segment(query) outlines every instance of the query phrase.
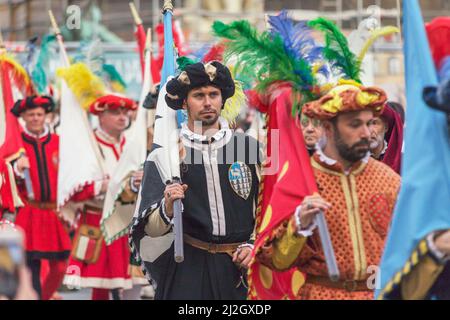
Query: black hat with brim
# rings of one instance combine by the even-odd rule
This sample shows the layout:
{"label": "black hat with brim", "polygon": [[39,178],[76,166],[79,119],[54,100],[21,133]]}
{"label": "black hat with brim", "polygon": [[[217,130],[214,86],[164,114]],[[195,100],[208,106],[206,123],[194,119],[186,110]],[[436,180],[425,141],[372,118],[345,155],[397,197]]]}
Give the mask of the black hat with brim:
{"label": "black hat with brim", "polygon": [[16,117],[20,116],[22,112],[40,107],[42,107],[46,113],[54,112],[55,104],[52,98],[48,96],[30,96],[23,99],[16,101],[11,111]]}

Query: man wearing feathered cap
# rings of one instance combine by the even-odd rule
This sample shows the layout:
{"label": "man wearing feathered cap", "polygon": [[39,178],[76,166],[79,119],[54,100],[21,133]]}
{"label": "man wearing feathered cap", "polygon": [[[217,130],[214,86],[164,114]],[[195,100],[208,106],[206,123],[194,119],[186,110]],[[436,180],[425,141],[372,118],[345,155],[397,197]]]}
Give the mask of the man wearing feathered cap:
{"label": "man wearing feathered cap", "polygon": [[[234,95],[238,90],[228,68],[217,61],[190,64],[176,77],[168,81],[166,87],[167,93],[164,99],[169,107],[176,110],[183,109],[187,111],[188,117],[187,123],[183,124],[180,135],[182,145],[180,154],[181,160],[180,170],[182,182],[165,185],[155,169],[155,162],[147,160],[141,194],[142,200],[139,211],[146,213],[139,225],[144,225],[146,235],[155,238],[171,232],[174,202],[181,198],[183,209],[182,215],[184,236],[184,262],[175,263],[173,246],[154,261],[151,275],[157,284],[155,299],[246,299],[246,269],[250,260],[253,240],[255,204],[258,192],[258,179],[257,172],[260,161],[258,142],[243,133],[232,132],[227,122],[222,116],[228,112]],[[152,190],[159,196],[151,198]]]}
{"label": "man wearing feathered cap", "polygon": [[[43,300],[49,300],[62,282],[71,247],[71,240],[56,210],[57,182],[59,158],[59,136],[50,133],[45,121],[46,114],[52,112],[54,108],[53,98],[46,96],[30,96],[16,102],[11,110],[14,115],[23,119],[25,125],[22,134],[22,140],[26,155],[18,159],[13,165],[20,196],[25,206],[18,210],[16,224],[24,230],[26,237],[25,247],[27,255],[27,264],[32,273],[33,287]],[[41,284],[40,268],[42,259],[49,259],[50,272]],[[29,172],[29,177],[31,184],[31,190],[26,188],[25,177],[25,172]]]}
{"label": "man wearing feathered cap", "polygon": [[[102,181],[95,182],[87,186],[71,200],[84,201],[84,208],[77,233],[85,225],[95,228],[100,232],[100,222],[102,214],[104,199],[109,183],[109,178],[113,173],[118,163],[126,142],[124,132],[130,121],[129,112],[136,110],[137,106],[134,101],[118,94],[106,94],[94,100],[88,107],[88,111],[93,115],[98,116],[99,127],[93,131],[104,161],[107,177]],[[107,246],[104,240],[100,237],[101,245],[96,260],[87,262],[87,257],[80,253],[82,245],[79,241],[76,247],[72,252],[68,270],[77,270],[81,272],[74,274],[67,274],[64,283],[68,285],[78,284],[82,287],[92,288],[92,300],[110,300],[110,290],[114,299],[120,299],[120,293],[117,289],[130,289],[132,285],[129,269],[130,254],[126,237],[123,236]],[[132,181],[121,195],[120,201],[126,203],[134,203],[135,197],[132,190],[139,188],[139,182]]]}
{"label": "man wearing feathered cap", "polygon": [[[342,82],[319,99],[305,104],[301,112],[310,118],[321,120],[324,132],[325,140],[313,156],[311,162],[319,193],[305,197],[290,219],[280,226],[278,236],[266,245],[258,255],[259,260],[274,270],[286,270],[296,265],[306,276],[306,283],[300,290],[299,299],[333,299],[337,300],[356,299],[372,299],[374,286],[374,271],[369,268],[376,265],[380,262],[384,242],[400,183],[400,178],[392,169],[370,157],[370,128],[374,118],[382,113],[386,98],[384,91],[375,87],[366,87],[351,81]],[[315,220],[315,216],[322,211],[325,215],[341,278],[334,283],[329,279],[324,255]]]}

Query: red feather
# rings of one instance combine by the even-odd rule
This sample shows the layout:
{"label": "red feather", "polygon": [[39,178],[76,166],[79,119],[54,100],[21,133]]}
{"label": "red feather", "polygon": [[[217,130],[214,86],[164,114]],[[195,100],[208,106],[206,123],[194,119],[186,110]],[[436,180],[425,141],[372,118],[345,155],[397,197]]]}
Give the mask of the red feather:
{"label": "red feather", "polygon": [[450,17],[438,17],[431,22],[426,25],[426,29],[428,36],[430,47],[435,64],[436,68],[439,69],[444,58],[450,55],[450,42],[448,41],[450,38]]}
{"label": "red feather", "polygon": [[216,61],[222,62],[223,60],[223,56],[225,48],[224,43],[217,43],[219,44],[214,45],[205,55],[202,60],[202,62],[207,63],[207,62]]}

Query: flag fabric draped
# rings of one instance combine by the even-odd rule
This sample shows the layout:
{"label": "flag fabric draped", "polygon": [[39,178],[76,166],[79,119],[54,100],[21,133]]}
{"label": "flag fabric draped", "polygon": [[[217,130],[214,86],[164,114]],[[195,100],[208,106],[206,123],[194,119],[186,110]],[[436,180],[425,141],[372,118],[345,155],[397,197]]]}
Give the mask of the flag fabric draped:
{"label": "flag fabric draped", "polygon": [[398,288],[403,276],[407,275],[418,260],[413,254],[419,243],[431,232],[443,229],[450,229],[450,142],[447,130],[447,125],[444,113],[432,109],[425,104],[422,97],[423,87],[437,85],[437,76],[431,55],[418,0],[403,1],[404,23],[404,52],[405,58],[407,106],[405,136],[405,146],[402,167],[402,184],[388,237],[379,272],[379,287],[375,295],[380,299],[388,299],[393,291]]}
{"label": "flag fabric draped", "polygon": [[106,195],[103,210],[103,216],[101,222],[101,227],[106,244],[110,244],[111,242],[127,233],[134,213],[134,204],[121,204],[118,200],[132,172],[141,169],[146,159],[147,153],[147,115],[148,111],[143,106],[145,99],[153,84],[150,68],[151,68],[151,55],[150,50],[146,50],[145,61],[144,83],[141,92],[139,105],[135,122],[129,130],[131,131],[127,138],[126,144],[116,168],[114,174],[111,178]]}
{"label": "flag fabric draped", "polygon": [[[135,31],[135,37],[137,42],[139,54],[140,58],[143,81],[145,81],[145,58],[146,52],[145,54],[146,38],[146,33],[143,24],[137,24]],[[155,84],[160,82],[160,73],[161,65],[160,58],[156,57],[156,58],[150,53],[151,62],[149,67],[151,71],[151,76]]]}
{"label": "flag fabric draped", "polygon": [[149,279],[158,282],[158,271],[165,267],[158,265],[158,257],[170,247],[173,241],[173,233],[171,232],[162,237],[152,238],[145,235],[145,221],[148,213],[157,208],[162,198],[166,182],[171,180],[175,177],[180,177],[179,166],[178,136],[176,116],[176,112],[167,106],[165,99],[167,79],[175,74],[175,61],[172,30],[172,12],[168,9],[164,14],[164,60],[161,78],[161,87],[157,103],[154,130],[154,137],[152,149],[145,163],[144,176],[140,190],[130,232],[130,244],[133,256],[136,260],[141,262],[144,272]]}
{"label": "flag fabric draped", "polygon": [[[269,107],[267,111],[268,115],[268,144],[267,149],[268,156],[271,160],[271,167],[277,168],[276,174],[264,175],[260,188],[260,196],[257,214],[257,236],[253,253],[255,255],[266,242],[273,237],[278,226],[292,215],[305,196],[313,194],[317,189],[309,157],[300,128],[296,125],[295,120],[291,115],[292,101],[291,89],[287,86],[273,90],[266,103]],[[285,272],[279,272],[271,270],[259,263],[255,256],[254,256],[249,271],[249,299],[261,300],[296,299],[299,291],[305,280],[304,274],[295,267]]]}
{"label": "flag fabric draped", "polygon": [[[88,121],[86,113],[64,79],[62,79],[61,84],[60,136],[59,157],[58,185],[57,202],[57,207],[63,207],[75,193],[81,191],[84,187],[101,180],[104,178],[104,171],[101,156],[90,125]],[[64,61],[63,54],[64,48],[61,48],[61,61]],[[61,62],[66,67],[68,67],[67,63]],[[66,217],[70,220],[74,217]]]}
{"label": "flag fabric draped", "polygon": [[4,63],[0,63],[1,81],[1,97],[0,101],[1,105],[0,107],[1,111],[0,121],[0,157],[9,161],[17,159],[21,154],[25,152],[21,136],[22,129],[18,120],[10,111],[14,104],[13,90],[11,82],[10,74],[12,71],[10,66]]}

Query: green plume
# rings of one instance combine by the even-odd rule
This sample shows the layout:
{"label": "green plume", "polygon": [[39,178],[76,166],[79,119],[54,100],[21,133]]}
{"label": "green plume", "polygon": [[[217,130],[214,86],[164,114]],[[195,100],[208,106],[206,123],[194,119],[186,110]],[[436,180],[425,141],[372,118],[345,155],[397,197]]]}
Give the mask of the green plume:
{"label": "green plume", "polygon": [[189,58],[186,56],[181,56],[176,60],[178,67],[178,68],[180,71],[184,71],[185,70],[187,66],[197,63],[197,61],[193,61],[195,60]]}
{"label": "green plume", "polygon": [[333,22],[324,18],[318,18],[307,23],[310,27],[322,32],[325,36],[325,42],[324,57],[328,60],[336,67],[340,69],[348,78],[361,83],[360,76],[361,70],[361,66],[359,61],[355,54],[351,52],[347,39],[345,36]]}
{"label": "green plume", "polygon": [[51,46],[56,40],[56,35],[47,35],[43,37],[41,42],[41,46],[38,58],[35,66],[32,72],[31,76],[34,84],[38,93],[42,94],[46,93],[46,90],[48,86],[48,81],[47,74],[49,66],[49,62],[51,59]]}
{"label": "green plume", "polygon": [[109,79],[110,83],[117,86],[114,88],[118,88],[120,92],[125,91],[127,87],[127,85],[125,81],[124,81],[122,77],[114,66],[110,64],[103,64],[102,69],[103,71]]}
{"label": "green plume", "polygon": [[235,66],[237,74],[244,78],[253,78],[258,83],[256,89],[262,93],[271,84],[278,81],[285,81],[291,83],[294,90],[301,92],[303,99],[302,104],[307,101],[314,99],[311,89],[315,84],[311,66],[305,61],[294,57],[286,53],[284,46],[283,41],[279,35],[272,35],[268,32],[259,33],[248,21],[242,20],[227,25],[219,21],[213,23],[213,31],[216,36],[227,39],[225,43],[226,48],[225,53],[225,59],[228,60],[232,57],[237,59]]}

